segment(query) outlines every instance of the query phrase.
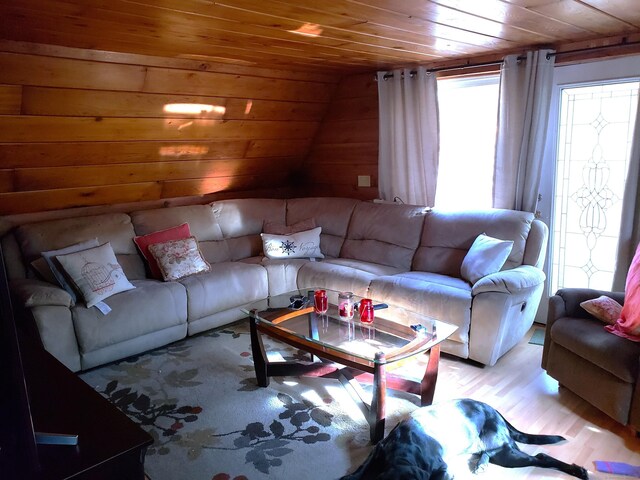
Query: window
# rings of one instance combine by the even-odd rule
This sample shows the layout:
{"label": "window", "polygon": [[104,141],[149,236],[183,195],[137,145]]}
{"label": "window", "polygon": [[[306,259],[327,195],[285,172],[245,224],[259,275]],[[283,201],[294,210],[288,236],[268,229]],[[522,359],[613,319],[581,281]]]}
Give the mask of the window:
{"label": "window", "polygon": [[477,77],[438,79],[438,90],[440,138],[439,169],[435,203],[435,207],[450,209],[488,208],[492,207],[493,175],[497,123],[499,88],[499,75],[486,75]]}
{"label": "window", "polygon": [[582,287],[609,290],[612,284],[620,225],[623,195],[633,135],[638,97],[639,81],[572,86],[561,89],[557,151],[554,224],[552,229],[553,249],[552,260],[551,291],[566,287]]}

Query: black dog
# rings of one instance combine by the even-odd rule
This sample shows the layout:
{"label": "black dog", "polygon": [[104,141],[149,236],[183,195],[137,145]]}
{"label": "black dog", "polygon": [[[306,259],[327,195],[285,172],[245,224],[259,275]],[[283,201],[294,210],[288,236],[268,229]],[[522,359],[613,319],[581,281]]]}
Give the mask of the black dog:
{"label": "black dog", "polygon": [[588,472],[583,468],[574,464],[570,465],[543,453],[532,456],[521,451],[515,442],[539,445],[557,443],[566,439],[555,435],[536,435],[520,432],[505,420],[500,413],[485,403],[469,399],[462,399],[417,409],[406,419],[400,422],[374,449],[366,460],[353,474],[345,476],[340,480],[444,480],[452,478],[447,463],[464,455],[469,456],[469,468],[474,473],[490,463],[510,468],[532,466],[556,469],[578,478],[588,480]]}

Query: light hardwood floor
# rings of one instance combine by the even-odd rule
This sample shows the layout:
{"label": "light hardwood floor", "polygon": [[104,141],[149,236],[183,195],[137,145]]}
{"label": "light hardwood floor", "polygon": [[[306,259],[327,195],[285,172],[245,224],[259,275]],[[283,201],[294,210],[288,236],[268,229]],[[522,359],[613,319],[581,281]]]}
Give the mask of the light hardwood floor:
{"label": "light hardwood floor", "polygon": [[[558,434],[567,438],[567,442],[555,445],[533,446],[521,445],[521,449],[531,454],[544,452],[566,462],[579,464],[589,470],[591,478],[595,480],[608,480],[632,478],[595,471],[594,460],[602,460],[624,462],[640,466],[640,441],[632,430],[619,424],[565,388],[559,388],[557,381],[547,375],[541,367],[542,346],[527,343],[535,328],[544,328],[538,325],[533,328],[518,345],[498,361],[495,366],[483,368],[449,356],[442,357],[434,402],[453,398],[468,397],[483,401],[498,409],[507,420],[520,430],[530,433]],[[490,464],[484,472],[474,475],[459,472],[455,479],[468,478],[497,480],[506,479],[538,479],[573,478],[565,474],[548,469],[534,468],[507,469]]]}

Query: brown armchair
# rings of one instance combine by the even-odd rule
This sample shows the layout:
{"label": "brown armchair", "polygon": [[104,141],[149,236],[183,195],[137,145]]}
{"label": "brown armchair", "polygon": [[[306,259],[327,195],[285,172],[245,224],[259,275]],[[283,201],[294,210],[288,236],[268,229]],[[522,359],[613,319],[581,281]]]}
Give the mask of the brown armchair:
{"label": "brown armchair", "polygon": [[589,289],[568,288],[560,290],[550,299],[542,362],[542,367],[563,386],[575,393],[623,425],[629,425],[640,433],[640,344],[617,336],[605,331],[603,323],[593,317],[580,306],[581,302],[603,295],[609,296],[622,304],[624,297],[623,292],[611,292]]}

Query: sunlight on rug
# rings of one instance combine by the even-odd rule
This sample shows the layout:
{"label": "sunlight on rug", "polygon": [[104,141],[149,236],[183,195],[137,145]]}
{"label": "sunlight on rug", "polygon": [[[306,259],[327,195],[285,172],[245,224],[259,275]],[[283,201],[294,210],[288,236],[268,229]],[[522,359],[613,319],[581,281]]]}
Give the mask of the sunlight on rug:
{"label": "sunlight on rug", "polygon": [[[248,478],[252,480],[269,478],[290,479],[336,479],[353,469],[362,462],[370,450],[368,425],[358,407],[337,380],[306,377],[273,377],[267,389],[256,386],[247,321],[242,321],[121,362],[105,366],[79,375],[83,379],[152,435],[154,443],[147,452],[145,470],[153,480]],[[414,395],[388,391],[387,432],[405,415],[417,407],[419,399]],[[287,360],[301,359],[302,352],[265,337],[266,350],[277,351]]]}

